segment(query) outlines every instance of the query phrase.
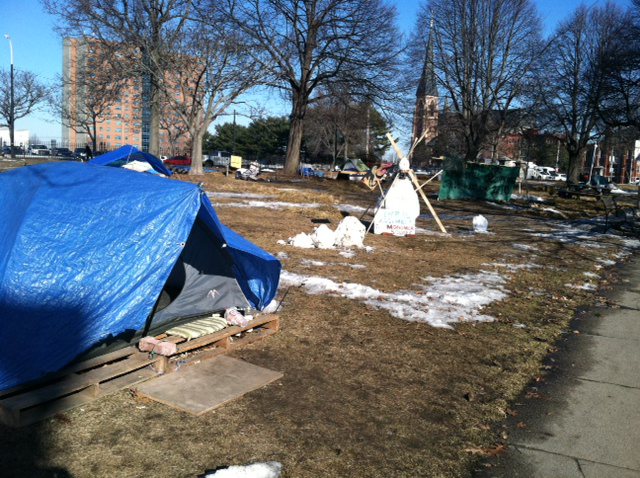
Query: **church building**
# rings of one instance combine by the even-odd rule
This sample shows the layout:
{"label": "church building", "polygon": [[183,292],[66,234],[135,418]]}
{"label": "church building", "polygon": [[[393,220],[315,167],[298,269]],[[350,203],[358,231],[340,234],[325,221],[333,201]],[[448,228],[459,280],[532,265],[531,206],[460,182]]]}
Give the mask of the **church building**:
{"label": "church building", "polygon": [[425,60],[419,84],[416,93],[416,101],[413,120],[412,145],[420,139],[420,145],[426,145],[436,138],[438,134],[438,94],[434,63],[433,36],[433,31],[431,28],[427,45]]}

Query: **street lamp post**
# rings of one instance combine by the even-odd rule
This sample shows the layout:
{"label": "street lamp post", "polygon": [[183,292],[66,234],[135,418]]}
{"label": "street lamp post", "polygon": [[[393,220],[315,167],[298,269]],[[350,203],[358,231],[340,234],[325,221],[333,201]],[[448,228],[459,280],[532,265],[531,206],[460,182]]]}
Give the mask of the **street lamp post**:
{"label": "street lamp post", "polygon": [[14,139],[14,59],[12,43],[11,37],[5,33],[4,37],[9,40],[10,46],[10,55],[11,59],[10,74],[10,116],[9,120],[10,134],[10,149],[11,153],[10,155],[12,159],[15,158]]}

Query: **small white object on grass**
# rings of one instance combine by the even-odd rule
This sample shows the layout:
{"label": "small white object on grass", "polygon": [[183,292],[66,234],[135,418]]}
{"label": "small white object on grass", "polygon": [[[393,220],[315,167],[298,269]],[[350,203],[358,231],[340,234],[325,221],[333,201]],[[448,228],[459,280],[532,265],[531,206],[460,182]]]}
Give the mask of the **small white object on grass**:
{"label": "small white object on grass", "polygon": [[482,215],[478,215],[473,218],[473,222],[474,232],[479,233],[486,233],[488,228],[488,223],[487,219],[483,216]]}
{"label": "small white object on grass", "polygon": [[282,468],[282,464],[278,462],[268,462],[264,463],[255,463],[247,465],[233,465],[223,469],[220,469],[212,473],[205,474],[205,478],[277,478],[280,476]]}

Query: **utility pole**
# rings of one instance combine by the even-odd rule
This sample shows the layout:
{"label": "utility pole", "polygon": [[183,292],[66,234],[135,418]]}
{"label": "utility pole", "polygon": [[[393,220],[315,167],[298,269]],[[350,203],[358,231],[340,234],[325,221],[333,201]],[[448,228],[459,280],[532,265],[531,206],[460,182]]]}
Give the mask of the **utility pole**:
{"label": "utility pole", "polygon": [[14,114],[15,116],[14,107],[14,59],[12,43],[11,37],[7,34],[5,34],[4,37],[9,40],[10,46],[10,55],[11,59],[10,72],[10,116],[9,120],[10,132],[10,149],[11,151],[10,156],[13,160],[15,158],[14,137],[15,129],[14,122]]}

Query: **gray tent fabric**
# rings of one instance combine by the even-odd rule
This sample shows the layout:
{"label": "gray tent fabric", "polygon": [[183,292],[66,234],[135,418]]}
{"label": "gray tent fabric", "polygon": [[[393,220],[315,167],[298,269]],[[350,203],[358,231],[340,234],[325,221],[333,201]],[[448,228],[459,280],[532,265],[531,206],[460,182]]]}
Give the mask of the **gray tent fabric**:
{"label": "gray tent fabric", "polygon": [[[192,317],[204,314],[213,309],[223,310],[228,307],[251,307],[232,273],[232,263],[222,244],[204,225],[200,220],[196,220],[194,226],[182,252],[167,281],[164,290],[170,301],[168,305],[159,303],[152,320],[154,328],[162,326],[173,319],[179,317]],[[161,294],[160,302],[162,302],[165,294]],[[202,300],[202,296],[206,296],[207,300]]]}

